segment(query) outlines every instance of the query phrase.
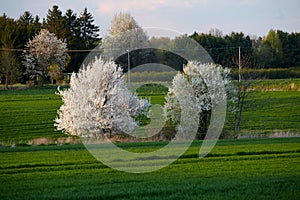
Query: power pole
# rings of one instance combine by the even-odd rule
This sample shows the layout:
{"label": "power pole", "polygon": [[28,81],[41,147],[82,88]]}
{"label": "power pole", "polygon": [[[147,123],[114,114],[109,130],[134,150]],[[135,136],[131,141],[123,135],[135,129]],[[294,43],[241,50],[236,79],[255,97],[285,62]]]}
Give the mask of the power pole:
{"label": "power pole", "polygon": [[129,50],[127,50],[128,58],[128,87],[130,90],[130,57]]}
{"label": "power pole", "polygon": [[239,45],[238,50],[238,65],[239,69],[238,76],[238,81],[240,84],[241,80],[241,73],[242,69],[241,62],[241,49]]}

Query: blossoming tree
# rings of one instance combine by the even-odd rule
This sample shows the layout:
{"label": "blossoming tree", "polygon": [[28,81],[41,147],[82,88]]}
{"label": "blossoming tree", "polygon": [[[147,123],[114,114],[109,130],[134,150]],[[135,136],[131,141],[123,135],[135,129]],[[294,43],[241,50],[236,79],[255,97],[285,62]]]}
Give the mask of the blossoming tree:
{"label": "blossoming tree", "polygon": [[[194,61],[189,61],[182,71],[184,72],[178,72],[174,79],[165,99],[166,100],[164,108],[164,112],[167,120],[171,120],[172,123],[176,125],[176,128],[179,133],[185,135],[192,131],[187,127],[183,128],[180,124],[182,116],[195,116],[200,118],[200,120],[191,118],[188,120],[199,120],[199,128],[201,128],[202,121],[207,119],[203,119],[203,115],[208,114],[213,106],[226,102],[227,95],[226,94],[230,86],[230,70],[219,65],[213,64],[204,64]],[[195,114],[183,113],[182,106],[189,109],[183,109],[187,112],[190,112]]]}
{"label": "blossoming tree", "polygon": [[130,62],[132,66],[137,66],[141,59],[142,59],[140,55],[136,55],[133,51],[137,49],[144,48],[147,46],[149,40],[147,35],[145,32],[138,24],[131,14],[127,13],[119,13],[114,16],[111,22],[111,25],[109,31],[109,35],[105,36],[102,46],[104,50],[104,56],[108,59],[113,59],[119,63],[123,68],[127,68],[128,60],[128,56],[119,57],[124,54],[130,53]]}
{"label": "blossoming tree", "polygon": [[82,69],[77,74],[73,73],[71,79],[70,88],[66,90],[59,90],[59,95],[61,96],[64,103],[58,111],[58,116],[55,120],[55,125],[59,131],[61,130],[71,135],[83,137],[94,137],[99,138],[104,134],[108,136],[118,133],[131,133],[138,124],[134,119],[137,116],[144,113],[151,104],[146,100],[140,99],[129,91],[125,83],[124,76],[120,67],[118,67],[113,61],[104,61],[100,58],[94,58],[96,59]]}
{"label": "blossoming tree", "polygon": [[52,82],[56,75],[62,71],[68,62],[69,56],[66,52],[67,48],[67,44],[61,40],[56,37],[55,34],[51,33],[46,29],[42,29],[39,34],[38,34],[31,40],[25,45],[27,49],[24,53],[24,63],[26,67],[26,72],[32,76],[38,78],[39,76],[42,80],[42,83],[49,74]]}

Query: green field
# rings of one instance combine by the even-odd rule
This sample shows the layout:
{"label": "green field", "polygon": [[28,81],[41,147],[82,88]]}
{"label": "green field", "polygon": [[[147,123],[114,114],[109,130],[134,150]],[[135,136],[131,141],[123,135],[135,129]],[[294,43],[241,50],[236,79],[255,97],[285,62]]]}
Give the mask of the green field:
{"label": "green field", "polygon": [[[197,140],[182,157],[172,164],[158,171],[142,174],[131,174],[114,170],[105,166],[92,157],[82,145],[54,145],[46,146],[10,147],[0,148],[0,199],[124,199],[273,199],[300,199],[300,138],[278,138],[276,139],[262,139],[220,140],[212,151],[206,158],[198,159],[198,153],[201,142]],[[151,142],[153,143],[128,143],[118,144],[125,149],[143,151],[152,150],[165,143]]]}
{"label": "green field", "polygon": [[[50,138],[55,139],[66,136],[60,132],[55,131],[53,124],[58,109],[62,103],[59,96],[55,95],[56,87],[48,87],[50,88],[6,91],[0,91],[0,143],[11,145],[16,143],[19,144],[26,143],[30,140],[36,138]],[[260,91],[253,94],[247,101],[251,101],[245,109],[241,130],[241,136],[263,136],[267,134],[278,133],[282,134],[291,133],[300,133],[300,91]],[[138,91],[141,96],[149,96],[152,104],[163,104],[164,100],[163,95],[167,90],[162,87],[158,87],[155,92],[152,87],[141,87]],[[229,138],[232,133],[233,127],[229,112],[225,131],[229,132]]]}
{"label": "green field", "polygon": [[285,132],[296,133],[300,133],[300,92],[296,91],[269,91],[267,92],[258,92],[253,94],[251,98],[250,103],[246,106],[242,126],[241,134],[249,134],[256,135],[254,134],[275,133]]}
{"label": "green field", "polygon": [[18,142],[20,143],[25,142],[32,138],[49,137],[60,137],[63,135],[54,131],[53,121],[56,116],[57,110],[61,104],[61,100],[59,96],[55,95],[56,88],[52,88],[38,89],[20,90],[10,91],[0,91],[0,141],[4,141],[10,143]]}
{"label": "green field", "polygon": [[[216,146],[205,158],[199,159],[198,154],[202,141],[195,141],[189,149],[174,163],[158,171],[141,174],[132,174],[118,171],[110,168],[97,161],[81,144],[28,146],[28,141],[35,138],[48,138],[54,140],[67,136],[54,130],[53,121],[56,116],[56,111],[62,103],[59,96],[55,95],[56,87],[47,87],[49,88],[6,91],[0,91],[0,142],[2,142],[0,146],[0,199],[162,199],[289,199],[300,199],[300,138],[245,139],[233,140],[219,140]],[[257,91],[246,101],[251,101],[245,109],[241,132],[242,136],[262,136],[277,132],[282,133],[290,132],[295,133],[300,133],[300,91]],[[151,142],[139,143],[117,143],[118,146],[132,152],[148,152],[163,147],[168,142]],[[138,89],[139,95],[150,97],[152,104],[163,104],[165,89],[161,87],[155,89],[151,86]],[[232,130],[229,113],[225,131]]]}

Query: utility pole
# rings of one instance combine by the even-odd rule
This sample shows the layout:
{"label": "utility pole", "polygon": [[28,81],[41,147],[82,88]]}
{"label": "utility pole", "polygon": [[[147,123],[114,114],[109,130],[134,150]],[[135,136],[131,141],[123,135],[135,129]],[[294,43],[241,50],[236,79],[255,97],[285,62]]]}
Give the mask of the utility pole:
{"label": "utility pole", "polygon": [[128,60],[128,87],[130,90],[130,57],[129,50],[127,50]]}
{"label": "utility pole", "polygon": [[238,81],[240,84],[241,80],[241,73],[242,69],[241,62],[241,49],[239,45],[238,50],[238,65],[239,69],[238,76]]}

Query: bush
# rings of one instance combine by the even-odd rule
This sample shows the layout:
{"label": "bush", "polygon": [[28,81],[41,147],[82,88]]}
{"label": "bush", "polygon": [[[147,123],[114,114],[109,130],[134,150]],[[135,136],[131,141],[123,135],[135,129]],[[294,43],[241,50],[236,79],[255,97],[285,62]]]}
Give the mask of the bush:
{"label": "bush", "polygon": [[[258,69],[251,69],[247,68],[242,70],[242,74],[245,78],[250,77],[253,79],[281,79],[296,78],[300,78],[300,69],[296,69],[278,68]],[[236,81],[238,78],[238,69],[234,68],[236,69],[232,69],[233,77]]]}

